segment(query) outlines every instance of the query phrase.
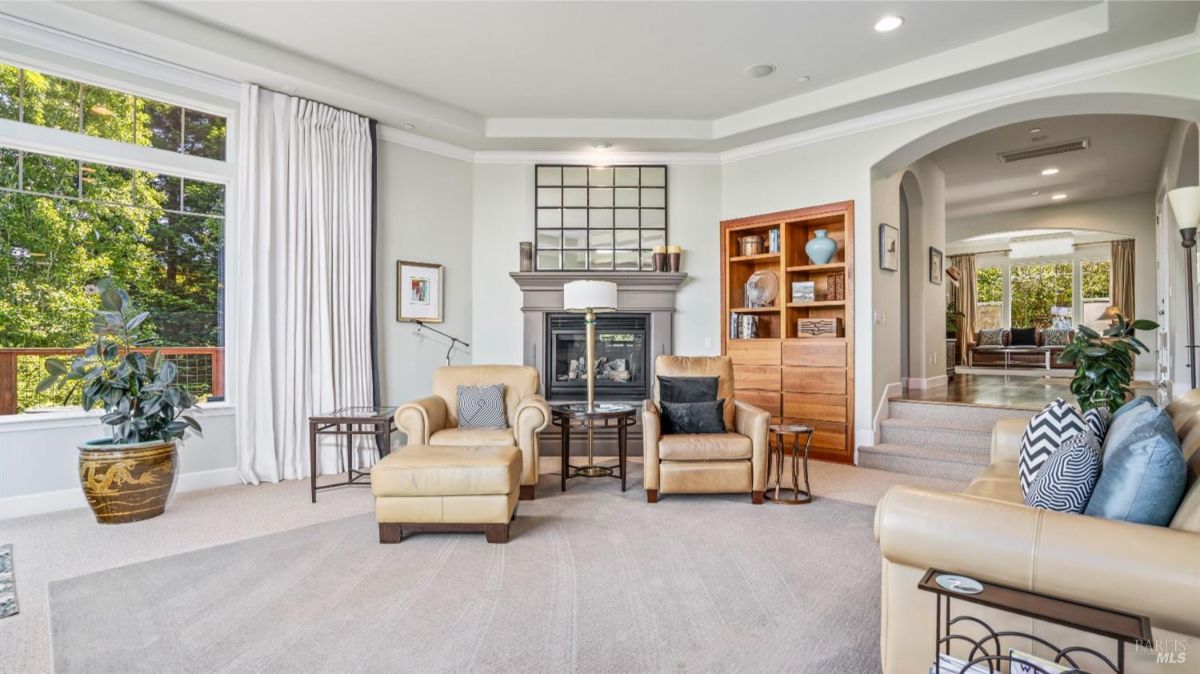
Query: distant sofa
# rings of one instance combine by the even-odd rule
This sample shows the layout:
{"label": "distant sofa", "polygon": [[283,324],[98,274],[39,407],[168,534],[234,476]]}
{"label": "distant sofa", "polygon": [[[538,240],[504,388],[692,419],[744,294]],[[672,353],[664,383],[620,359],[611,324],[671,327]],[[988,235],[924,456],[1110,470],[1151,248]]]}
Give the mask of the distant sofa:
{"label": "distant sofa", "polygon": [[[1047,344],[1047,331],[1039,328],[1016,329],[1000,329],[1000,346],[984,344],[984,330],[976,331],[968,342],[968,365],[976,367],[1004,367],[1006,362],[1006,350],[1009,367],[1030,368],[1046,368],[1046,352],[1049,352],[1051,369],[1073,369],[1071,365],[1062,364],[1057,361],[1065,348],[1075,337],[1075,330],[1067,330],[1064,343],[1058,344]],[[1032,332],[1032,344],[1014,344],[1014,331],[1019,333],[1023,330]],[[1025,336],[1030,336],[1026,331]]]}

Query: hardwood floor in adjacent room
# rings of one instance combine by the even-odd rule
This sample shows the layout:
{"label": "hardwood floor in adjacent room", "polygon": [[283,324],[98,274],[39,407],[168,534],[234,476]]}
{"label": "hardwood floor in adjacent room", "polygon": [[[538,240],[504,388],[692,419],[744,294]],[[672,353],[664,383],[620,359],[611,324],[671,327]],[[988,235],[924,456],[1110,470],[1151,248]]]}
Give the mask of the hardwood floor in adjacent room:
{"label": "hardwood floor in adjacent room", "polygon": [[[1070,377],[1046,377],[994,374],[959,374],[947,386],[928,389],[908,389],[899,397],[904,400],[1001,407],[1028,410],[1038,410],[1059,397],[1071,401],[1075,400],[1069,389]],[[1151,382],[1134,382],[1138,395],[1149,395],[1158,399],[1158,391]]]}

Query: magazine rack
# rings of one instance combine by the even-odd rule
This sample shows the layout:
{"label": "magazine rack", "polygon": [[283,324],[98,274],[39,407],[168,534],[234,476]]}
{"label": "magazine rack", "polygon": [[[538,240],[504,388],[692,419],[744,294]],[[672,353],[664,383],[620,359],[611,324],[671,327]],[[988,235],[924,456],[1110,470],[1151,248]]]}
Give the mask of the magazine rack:
{"label": "magazine rack", "polygon": [[[983,665],[988,672],[1000,673],[1002,663],[1011,663],[1015,660],[1006,654],[1004,646],[1010,639],[1026,639],[1050,649],[1054,654],[1052,661],[1071,673],[1089,674],[1076,663],[1079,655],[1091,656],[1117,674],[1124,674],[1126,643],[1150,643],[1151,627],[1147,617],[1048,596],[1038,593],[979,580],[983,590],[976,594],[965,594],[945,589],[935,581],[938,576],[954,573],[930,568],[918,584],[918,589],[934,593],[937,601],[937,625],[933,671],[939,674],[963,674],[976,665]],[[1093,649],[1080,646],[1059,647],[1040,637],[1020,631],[998,631],[980,619],[960,610],[958,615],[953,614],[952,600],[957,600],[1064,626],[1083,632],[1113,639],[1116,644],[1115,661]],[[951,671],[940,663],[940,653],[949,654],[951,645],[957,641],[970,646],[966,667],[959,671]],[[963,628],[972,625],[984,636],[974,639],[962,633]],[[1025,663],[1031,670],[1040,674],[1055,674],[1034,664]]]}

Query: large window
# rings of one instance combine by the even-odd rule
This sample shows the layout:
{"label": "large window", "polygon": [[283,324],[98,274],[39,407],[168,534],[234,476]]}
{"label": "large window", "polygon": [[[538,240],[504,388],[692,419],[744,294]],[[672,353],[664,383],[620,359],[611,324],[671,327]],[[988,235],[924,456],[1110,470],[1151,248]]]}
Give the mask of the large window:
{"label": "large window", "polygon": [[653,270],[652,249],[666,243],[667,211],[666,166],[632,166],[598,167],[555,165],[538,165],[536,169],[536,269],[540,271],[559,270]]}
{"label": "large window", "polygon": [[976,267],[976,310],[975,323],[976,329],[993,329],[1003,327],[1003,310],[1004,280],[1002,267]]}
{"label": "large window", "polygon": [[1069,327],[1072,311],[1073,281],[1073,264],[1069,262],[1015,263],[1011,268],[1011,327],[1035,327],[1044,328],[1061,325],[1064,319]]}
{"label": "large window", "polygon": [[1110,295],[1111,275],[1111,260],[1107,259],[1087,260],[1081,262],[1082,313],[1082,323],[1098,331],[1102,331],[1108,327],[1108,320],[1098,318],[1112,303]]}
{"label": "large window", "polygon": [[5,64],[0,64],[0,118],[68,131],[190,155],[223,160],[226,152],[226,121],[224,117],[153,100]]}
{"label": "large window", "polygon": [[[52,153],[33,152],[0,143],[0,388],[0,415],[51,408],[64,402],[61,393],[36,393],[46,357],[70,357],[92,340],[92,313],[100,305],[95,284],[109,277],[128,290],[135,303],[150,312],[154,343],[180,368],[180,381],[203,399],[223,396],[223,264],[226,186],[220,174],[207,181],[122,165],[119,155],[106,163],[73,159],[73,135]],[[164,150],[161,166],[193,161],[180,155],[225,159],[225,118],[0,64],[0,117]]]}

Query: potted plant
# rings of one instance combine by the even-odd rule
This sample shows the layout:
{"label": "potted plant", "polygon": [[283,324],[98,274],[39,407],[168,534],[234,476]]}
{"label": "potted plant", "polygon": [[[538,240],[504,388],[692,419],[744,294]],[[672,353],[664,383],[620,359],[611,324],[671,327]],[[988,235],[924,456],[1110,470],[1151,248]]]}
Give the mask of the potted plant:
{"label": "potted plant", "polygon": [[79,444],[79,478],[85,495],[99,523],[118,523],[140,521],[162,514],[174,483],[177,459],[177,444],[189,429],[201,432],[200,424],[184,412],[196,406],[195,398],[175,381],[178,368],[155,351],[148,355],[138,350],[149,342],[144,324],[150,313],[136,311],[127,293],[107,280],[100,285],[100,308],[95,315],[96,341],[69,365],[60,359],[48,359],[45,364],[47,375],[38,386],[38,391],[67,388],[67,400],[79,389],[85,412],[101,405],[106,413],[99,420],[110,428],[111,436]]}
{"label": "potted plant", "polygon": [[1147,352],[1148,348],[1135,337],[1135,330],[1155,330],[1159,324],[1150,320],[1127,321],[1124,316],[1119,316],[1102,334],[1085,325],[1078,326],[1075,340],[1065,348],[1059,359],[1061,363],[1074,365],[1075,373],[1070,385],[1071,392],[1077,397],[1081,409],[1107,408],[1113,413],[1132,396],[1132,384],[1135,355]]}
{"label": "potted plant", "polygon": [[951,339],[956,338],[960,323],[965,318],[965,314],[957,309],[956,303],[951,302],[947,305],[946,312],[946,333],[947,339]]}

